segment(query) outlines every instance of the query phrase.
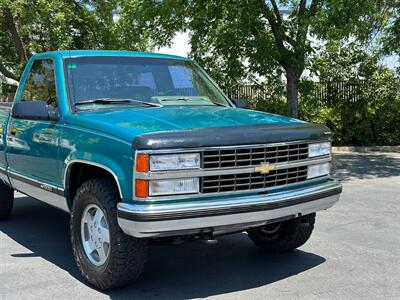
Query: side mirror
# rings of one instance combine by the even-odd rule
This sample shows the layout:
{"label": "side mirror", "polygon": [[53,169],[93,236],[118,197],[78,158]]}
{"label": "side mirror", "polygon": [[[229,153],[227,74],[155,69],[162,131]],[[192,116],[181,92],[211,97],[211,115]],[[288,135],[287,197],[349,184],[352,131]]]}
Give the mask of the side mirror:
{"label": "side mirror", "polygon": [[52,121],[56,121],[60,118],[57,110],[48,107],[46,101],[23,101],[14,104],[12,110],[12,117],[18,119],[39,120]]}
{"label": "side mirror", "polygon": [[248,109],[250,108],[250,103],[243,99],[232,99],[233,103],[235,104],[237,108]]}

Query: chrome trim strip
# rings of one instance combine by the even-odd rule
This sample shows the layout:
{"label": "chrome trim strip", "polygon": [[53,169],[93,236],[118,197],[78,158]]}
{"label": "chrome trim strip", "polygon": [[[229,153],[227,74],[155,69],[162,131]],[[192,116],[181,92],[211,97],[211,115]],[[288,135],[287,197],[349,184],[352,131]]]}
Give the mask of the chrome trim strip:
{"label": "chrome trim strip", "polygon": [[135,198],[135,201],[150,203],[154,202],[175,200],[179,199],[180,200],[189,199],[192,201],[196,201],[196,199],[207,198],[218,196],[239,196],[245,194],[257,194],[261,193],[272,192],[275,190],[279,190],[283,188],[289,188],[302,185],[311,183],[315,183],[325,181],[332,178],[329,176],[323,176],[315,178],[306,180],[306,181],[284,185],[274,187],[257,189],[234,191],[233,193],[232,191],[215,193],[209,193],[201,194],[203,193],[189,194],[179,194],[175,195],[154,197],[142,198]]}
{"label": "chrome trim strip", "polygon": [[[248,212],[230,213],[214,216],[191,217],[171,220],[161,220],[142,221],[122,218],[118,218],[119,225],[126,234],[137,237],[143,237],[166,236],[177,234],[183,234],[183,231],[188,230],[200,232],[218,230],[219,226],[246,224],[258,222],[266,223],[270,220],[295,215],[295,216],[308,214],[331,207],[339,200],[341,186],[335,179],[328,182],[314,187],[270,194],[256,195],[244,197],[233,197],[228,199],[224,199],[196,202],[150,205],[142,205],[123,203],[118,204],[118,210],[123,212],[146,216],[167,214],[193,213],[200,211],[214,210],[218,209],[251,207],[255,205],[284,202],[289,205],[273,209]],[[318,199],[298,204],[290,205],[290,201],[309,196],[318,197]],[[337,194],[325,196],[326,192],[339,190]],[[321,199],[317,196],[321,194]]]}
{"label": "chrome trim strip", "polygon": [[235,195],[227,199],[227,198],[222,199],[216,198],[212,200],[195,201],[174,203],[151,204],[153,205],[142,204],[118,203],[118,211],[133,212],[136,214],[144,214],[144,215],[156,213],[169,213],[174,212],[174,213],[186,211],[193,211],[198,209],[202,210],[231,207],[240,207],[268,202],[269,203],[301,197],[314,195],[333,190],[341,187],[341,184],[336,180],[329,180],[329,181],[321,184],[305,188],[301,188],[288,191],[282,191],[268,194],[254,195],[243,197],[238,197]]}
{"label": "chrome trim strip", "polygon": [[12,180],[19,180],[14,177],[21,177],[27,180],[28,181],[35,182],[36,184],[48,186],[55,190],[56,190],[61,193],[64,193],[64,189],[53,185],[48,183],[43,182],[32,178],[21,174],[14,171],[11,171],[9,168],[8,173]]}
{"label": "chrome trim strip", "polygon": [[114,172],[109,168],[101,164],[96,163],[84,160],[74,159],[76,160],[69,160],[68,162],[64,163],[65,165],[64,182],[63,180],[64,189],[66,189],[66,182],[67,176],[70,166],[71,166],[75,163],[81,163],[85,164],[90,165],[101,168],[109,172],[113,177],[116,182],[119,192],[120,198],[123,199],[122,191],[118,178]]}
{"label": "chrome trim strip", "polygon": [[[41,184],[39,181],[31,179],[27,177],[14,172],[9,171],[10,177],[12,181],[13,188],[14,188],[22,193],[52,206],[60,209],[66,212],[70,212],[66,199],[64,196],[34,185],[28,183],[29,181],[34,182],[37,184]],[[59,191],[64,190],[54,186],[43,183],[43,184],[48,186],[53,187]],[[24,181],[17,178],[24,178]],[[15,177],[12,177],[12,174],[15,174]]]}
{"label": "chrome trim strip", "polygon": [[[204,169],[199,169],[171,171],[161,171],[144,173],[136,172],[135,174],[135,178],[138,179],[155,180],[160,179],[172,179],[194,177],[214,176],[223,175],[237,174],[250,173],[254,173],[257,166],[258,165],[250,167],[247,166],[243,167],[226,168]],[[305,160],[297,161],[289,163],[282,163],[270,164],[275,166],[274,170],[278,170],[297,167],[320,164],[326,163],[331,161],[331,156],[327,157],[310,159]]]}

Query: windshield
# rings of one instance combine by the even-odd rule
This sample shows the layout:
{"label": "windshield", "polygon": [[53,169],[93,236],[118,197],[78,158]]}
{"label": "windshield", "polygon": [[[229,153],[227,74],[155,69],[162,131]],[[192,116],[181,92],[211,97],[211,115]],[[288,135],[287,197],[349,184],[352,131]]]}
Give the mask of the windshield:
{"label": "windshield", "polygon": [[[137,105],[140,101],[164,105],[215,105],[232,106],[227,99],[211,81],[203,71],[192,62],[183,60],[159,58],[131,57],[78,57],[65,59],[65,69],[69,94],[73,106],[78,103],[95,105],[104,104],[114,105],[118,103],[127,105],[131,103]],[[99,99],[130,99],[135,101],[99,101]]]}

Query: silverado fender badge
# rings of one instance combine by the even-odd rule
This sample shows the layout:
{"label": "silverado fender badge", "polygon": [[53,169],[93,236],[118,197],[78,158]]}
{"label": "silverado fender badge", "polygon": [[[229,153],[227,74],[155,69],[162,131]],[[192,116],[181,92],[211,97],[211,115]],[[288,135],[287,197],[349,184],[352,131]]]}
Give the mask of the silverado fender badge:
{"label": "silverado fender badge", "polygon": [[270,163],[262,163],[260,166],[255,168],[255,172],[258,172],[262,174],[267,174],[271,171],[275,169],[275,166],[273,165],[268,164]]}

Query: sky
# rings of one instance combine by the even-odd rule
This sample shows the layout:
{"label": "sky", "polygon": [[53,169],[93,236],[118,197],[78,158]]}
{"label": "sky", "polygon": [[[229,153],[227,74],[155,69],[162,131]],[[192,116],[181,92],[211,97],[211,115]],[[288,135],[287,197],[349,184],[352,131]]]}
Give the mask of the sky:
{"label": "sky", "polygon": [[[171,46],[169,47],[163,47],[156,50],[156,52],[160,53],[176,55],[180,56],[187,57],[187,56],[191,49],[189,39],[188,33],[184,33],[177,33],[174,38]],[[392,69],[396,69],[396,68],[400,67],[400,65],[398,57],[393,55],[394,56],[389,56],[385,57],[382,61],[383,64]]]}
{"label": "sky", "polygon": [[170,47],[163,47],[156,50],[155,52],[159,53],[175,55],[186,57],[187,57],[191,49],[188,33],[183,33],[181,32],[176,34],[174,38]]}
{"label": "sky", "polygon": [[395,69],[400,67],[399,58],[396,56],[392,55],[392,56],[385,57],[382,61],[382,63],[392,69]]}

